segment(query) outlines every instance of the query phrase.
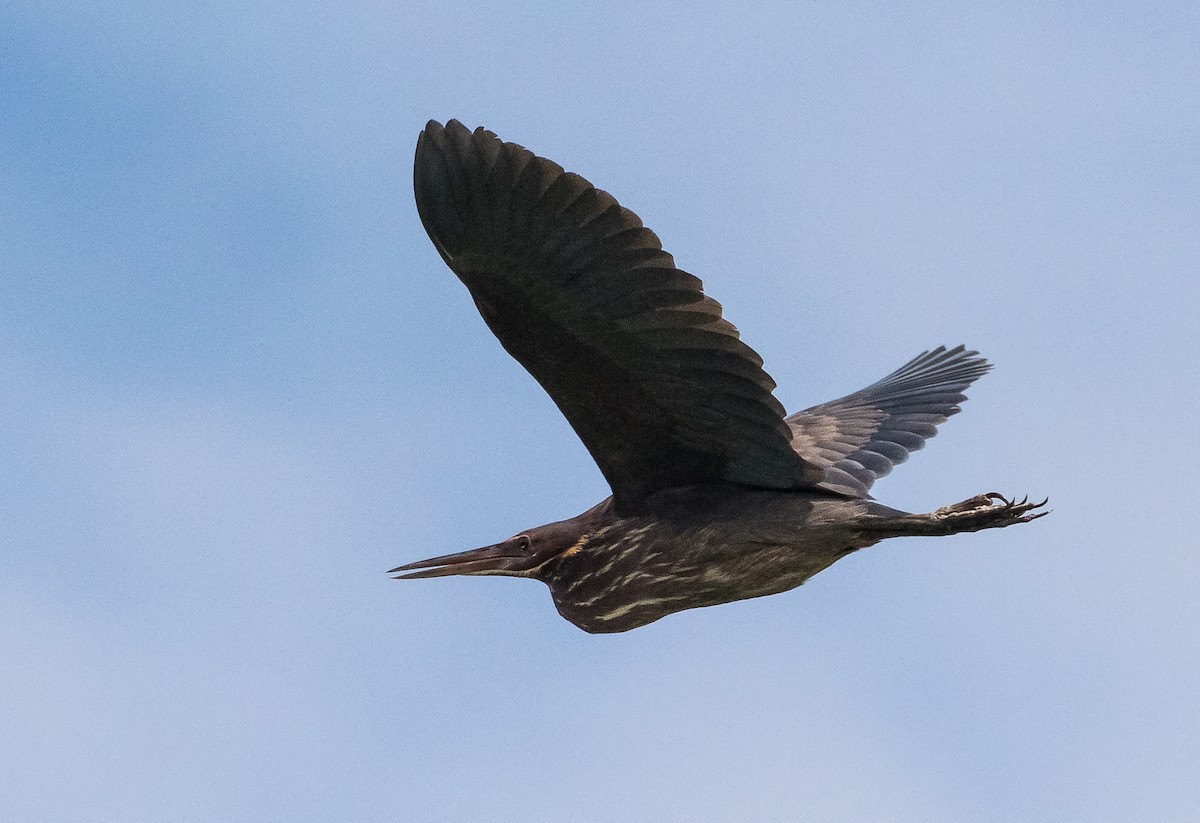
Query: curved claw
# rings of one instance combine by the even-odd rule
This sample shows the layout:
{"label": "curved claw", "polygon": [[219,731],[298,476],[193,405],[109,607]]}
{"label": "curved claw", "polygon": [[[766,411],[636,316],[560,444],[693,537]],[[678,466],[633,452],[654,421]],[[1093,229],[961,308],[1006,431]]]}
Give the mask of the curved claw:
{"label": "curved claw", "polygon": [[1030,503],[1028,495],[1023,496],[1019,501],[1015,498],[1011,498],[996,492],[988,492],[979,496],[984,497],[994,501],[1004,507],[1012,509],[1022,508],[1026,508],[1030,510],[1041,508],[1048,503],[1048,496],[1038,503]]}
{"label": "curved claw", "polygon": [[1040,502],[1030,503],[1028,495],[1021,498],[1009,497],[996,492],[988,492],[954,505],[945,507],[934,514],[945,522],[955,522],[957,531],[975,531],[985,528],[994,528],[1019,523],[1029,522],[1045,515],[1050,511],[1034,511],[1043,507],[1048,501],[1048,497]]}
{"label": "curved claw", "polygon": [[[1025,514],[1022,518],[1023,522],[1026,522],[1043,517],[1050,513],[1053,510],[1046,510],[1031,514]],[[1035,510],[1040,509],[1048,503],[1048,496],[1041,501],[1027,505],[1027,511],[1031,512]]]}

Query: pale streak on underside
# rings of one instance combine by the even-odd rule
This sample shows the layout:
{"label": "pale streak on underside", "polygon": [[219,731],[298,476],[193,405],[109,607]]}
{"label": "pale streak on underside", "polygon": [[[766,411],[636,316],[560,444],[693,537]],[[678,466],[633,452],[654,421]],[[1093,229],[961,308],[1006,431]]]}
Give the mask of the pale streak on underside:
{"label": "pale streak on underside", "polygon": [[616,619],[641,607],[658,605],[687,599],[687,594],[668,597],[658,597],[635,601],[624,604],[609,612],[594,615],[594,619],[606,622]]}

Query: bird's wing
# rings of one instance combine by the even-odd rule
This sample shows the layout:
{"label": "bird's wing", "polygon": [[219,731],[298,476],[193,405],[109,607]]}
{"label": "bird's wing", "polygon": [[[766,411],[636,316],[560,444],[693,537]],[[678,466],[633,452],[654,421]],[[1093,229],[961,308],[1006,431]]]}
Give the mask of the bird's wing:
{"label": "bird's wing", "polygon": [[961,345],[948,351],[943,347],[922,354],[878,382],[845,397],[794,414],[786,418],[793,432],[793,445],[804,460],[820,466],[826,473],[820,487],[864,498],[875,480],[885,475],[936,434],[936,427],[961,410],[959,404],[965,400],[964,390],[992,367],[986,360]]}
{"label": "bird's wing", "polygon": [[823,476],[791,448],[791,434],[759,356],[740,339],[734,326],[722,318],[720,304],[703,294],[700,279],[678,269],[656,235],[632,212],[581,177],[481,128],[472,132],[453,119],[444,127],[432,120],[418,139],[413,182],[420,219],[443,258],[468,288],[484,320],[508,352],[545,388],[582,440],[612,488],[618,506],[630,507],[655,490],[709,481],[725,481],[776,489],[810,486]]}

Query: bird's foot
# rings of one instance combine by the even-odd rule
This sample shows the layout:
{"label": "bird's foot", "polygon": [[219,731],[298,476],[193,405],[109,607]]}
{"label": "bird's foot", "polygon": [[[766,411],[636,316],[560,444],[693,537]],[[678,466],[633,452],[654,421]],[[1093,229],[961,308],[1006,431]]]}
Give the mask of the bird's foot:
{"label": "bird's foot", "polygon": [[958,503],[943,507],[932,513],[930,518],[944,527],[947,533],[955,533],[1002,527],[1034,520],[1046,515],[1050,511],[1036,511],[1046,505],[1048,498],[1038,502],[1030,503],[1027,496],[1018,501],[994,492],[988,492]]}

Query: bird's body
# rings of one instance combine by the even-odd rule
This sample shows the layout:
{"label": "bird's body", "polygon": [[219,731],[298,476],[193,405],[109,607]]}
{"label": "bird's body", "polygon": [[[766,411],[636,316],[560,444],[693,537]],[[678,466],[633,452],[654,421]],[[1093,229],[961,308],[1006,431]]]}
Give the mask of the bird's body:
{"label": "bird's body", "polygon": [[819,492],[765,490],[715,484],[660,491],[648,500],[644,513],[628,517],[617,516],[609,500],[581,518],[582,535],[574,552],[569,548],[548,563],[537,575],[549,584],[556,607],[565,618],[590,632],[617,632],[639,627],[673,612],[783,592],[796,587],[846,554],[879,540],[854,527],[855,520],[867,515],[873,503]]}
{"label": "bird's body", "polygon": [[958,411],[964,389],[991,367],[964,347],[928,351],[866,389],[785,417],[758,356],[744,344],[694,277],[676,268],[654,234],[609,195],[525,149],[451,120],[445,127],[431,121],[418,144],[414,178],[421,219],[443,258],[468,287],[482,316],[508,351],[542,383],[585,443],[613,488],[614,496],[572,519],[537,527],[492,546],[397,567],[406,579],[464,574],[528,577],[545,581],[562,616],[589,632],[624,632],[678,611],[788,591],[853,551],[892,536],[952,534],[1031,521],[1042,504],[1015,502],[990,492],[928,514],[909,514],[878,504],[868,495],[871,484],[934,435],[936,426]]}

